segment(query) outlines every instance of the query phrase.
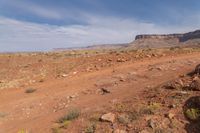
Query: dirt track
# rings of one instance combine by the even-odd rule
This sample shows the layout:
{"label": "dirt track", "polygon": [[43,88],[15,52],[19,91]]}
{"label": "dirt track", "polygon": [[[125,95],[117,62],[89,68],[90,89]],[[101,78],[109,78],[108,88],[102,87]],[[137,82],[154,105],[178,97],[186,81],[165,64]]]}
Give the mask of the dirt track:
{"label": "dirt track", "polygon": [[[44,81],[30,83],[30,86],[25,84],[25,80],[23,80],[23,85],[0,90],[0,112],[2,116],[0,114],[0,133],[14,133],[20,131],[21,129],[25,129],[32,133],[44,133],[51,132],[51,129],[54,124],[71,106],[80,108],[82,113],[87,113],[100,110],[105,112],[108,107],[112,106],[113,102],[132,99],[135,99],[135,102],[141,102],[142,92],[146,89],[158,86],[158,85],[170,80],[177,78],[177,77],[193,70],[196,65],[200,63],[200,53],[190,53],[186,54],[180,54],[161,57],[146,58],[135,61],[128,61],[117,63],[107,67],[103,67],[96,70],[80,71],[84,68],[84,64],[79,65],[67,75],[59,78],[46,77]],[[82,124],[80,121],[72,125],[68,132],[79,132]],[[17,67],[9,66],[8,71],[9,75],[16,76],[14,71],[18,71]],[[100,88],[107,88],[111,93],[104,95],[99,94]],[[25,91],[29,87],[37,89],[34,93],[27,94]],[[24,62],[14,58],[9,60],[18,64]],[[30,65],[37,69],[42,64],[33,63]],[[48,70],[51,64],[46,66],[45,61],[42,65]],[[1,64],[1,69],[6,69],[7,66]],[[82,62],[80,58],[74,60]],[[26,71],[30,71],[28,67]],[[44,60],[48,62],[48,59]],[[62,63],[58,64],[62,66]],[[9,70],[13,68],[14,70]]]}

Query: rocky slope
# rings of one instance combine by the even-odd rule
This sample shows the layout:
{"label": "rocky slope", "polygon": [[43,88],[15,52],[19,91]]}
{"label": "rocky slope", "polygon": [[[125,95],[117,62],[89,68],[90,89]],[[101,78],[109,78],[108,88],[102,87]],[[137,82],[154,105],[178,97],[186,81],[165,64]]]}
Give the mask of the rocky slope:
{"label": "rocky slope", "polygon": [[131,47],[132,46],[136,48],[156,48],[165,47],[182,46],[190,46],[199,45],[200,43],[200,30],[197,30],[193,32],[190,32],[182,34],[148,34],[138,35],[135,37],[135,41],[131,43]]}

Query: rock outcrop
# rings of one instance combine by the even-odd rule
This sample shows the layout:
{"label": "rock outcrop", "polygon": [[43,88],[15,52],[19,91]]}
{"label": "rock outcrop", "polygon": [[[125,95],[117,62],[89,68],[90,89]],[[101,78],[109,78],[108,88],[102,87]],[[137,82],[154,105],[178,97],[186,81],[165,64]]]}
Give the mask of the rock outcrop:
{"label": "rock outcrop", "polygon": [[132,46],[136,48],[161,48],[166,47],[183,46],[193,46],[195,45],[200,46],[200,30],[197,30],[193,32],[190,32],[182,34],[148,34],[138,35],[135,37],[135,41],[131,43]]}
{"label": "rock outcrop", "polygon": [[150,35],[147,34],[143,35],[137,35],[135,39],[135,40],[146,39],[167,39],[165,40],[172,39],[178,39],[178,41],[180,37],[181,39],[183,36],[183,34],[165,34],[161,35],[153,34]]}
{"label": "rock outcrop", "polygon": [[200,30],[196,30],[196,31],[183,34],[160,34],[162,35],[156,34],[152,34],[148,35],[148,34],[141,35],[137,35],[135,38],[135,40],[146,39],[164,39],[162,40],[176,39],[180,42],[184,42],[189,40],[191,39],[195,39],[200,38]]}
{"label": "rock outcrop", "polygon": [[182,42],[189,41],[187,40],[194,39],[200,39],[200,30],[196,30],[196,31],[183,34],[183,36],[179,38],[179,41]]}

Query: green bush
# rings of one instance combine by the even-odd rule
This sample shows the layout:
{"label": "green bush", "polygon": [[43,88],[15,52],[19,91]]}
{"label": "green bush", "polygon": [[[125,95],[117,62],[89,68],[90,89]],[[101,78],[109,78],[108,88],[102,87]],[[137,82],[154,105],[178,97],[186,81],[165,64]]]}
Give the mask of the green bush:
{"label": "green bush", "polygon": [[68,127],[71,123],[71,121],[67,120],[63,122],[61,126],[61,128],[67,129]]}
{"label": "green bush", "polygon": [[200,110],[196,108],[189,108],[191,109],[187,109],[185,112],[187,118],[191,120],[196,120],[200,118]]}

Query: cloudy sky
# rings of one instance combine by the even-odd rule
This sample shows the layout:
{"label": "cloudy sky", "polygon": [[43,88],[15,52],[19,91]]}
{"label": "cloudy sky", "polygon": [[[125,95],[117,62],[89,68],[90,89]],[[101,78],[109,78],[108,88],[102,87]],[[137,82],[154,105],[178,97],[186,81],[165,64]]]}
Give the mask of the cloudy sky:
{"label": "cloudy sky", "polygon": [[11,51],[33,51],[50,50],[56,48],[75,47],[109,43],[124,43],[132,41],[137,34],[158,33],[164,33],[185,32],[195,30],[200,28],[200,0],[0,0],[0,52]]}

